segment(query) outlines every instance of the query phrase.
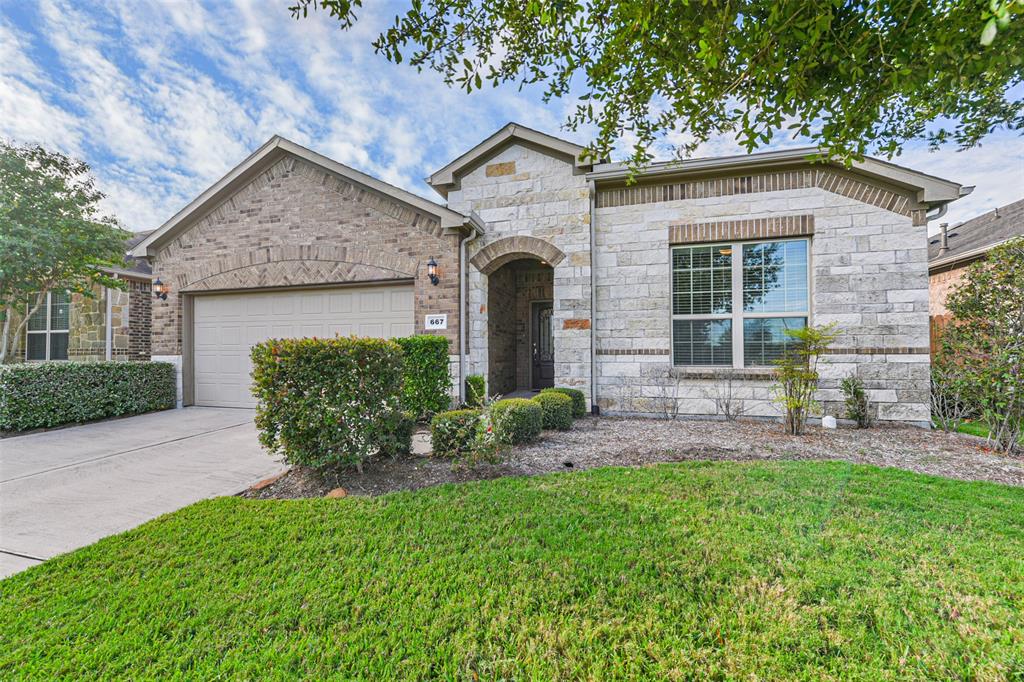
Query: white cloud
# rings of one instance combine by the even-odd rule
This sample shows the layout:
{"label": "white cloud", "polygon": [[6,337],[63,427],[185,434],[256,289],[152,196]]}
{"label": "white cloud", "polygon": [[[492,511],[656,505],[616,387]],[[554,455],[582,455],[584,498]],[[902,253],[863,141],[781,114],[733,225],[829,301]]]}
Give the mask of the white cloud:
{"label": "white cloud", "polygon": [[[590,127],[574,133],[559,131],[575,104],[571,98],[544,105],[535,86],[522,92],[513,84],[471,95],[445,87],[437,73],[391,64],[372,50],[371,39],[394,18],[395,4],[369,2],[352,31],[343,32],[323,11],[297,22],[289,14],[286,3],[251,0],[218,1],[103,0],[87,7],[64,0],[44,0],[38,13],[18,24],[0,18],[0,135],[47,144],[89,160],[109,197],[108,205],[130,228],[143,229],[159,225],[275,133],[412,191],[433,196],[421,179],[511,120],[585,144],[595,131]],[[897,162],[978,187],[974,195],[955,204],[948,217],[953,222],[1023,195],[1024,141],[1008,133],[972,152],[928,154],[916,144]],[[698,156],[743,153],[736,141],[723,137],[702,144]],[[658,155],[668,157],[668,146],[685,138],[669,133]],[[623,140],[618,149],[628,150],[629,140]],[[801,143],[779,141],[774,147]]]}

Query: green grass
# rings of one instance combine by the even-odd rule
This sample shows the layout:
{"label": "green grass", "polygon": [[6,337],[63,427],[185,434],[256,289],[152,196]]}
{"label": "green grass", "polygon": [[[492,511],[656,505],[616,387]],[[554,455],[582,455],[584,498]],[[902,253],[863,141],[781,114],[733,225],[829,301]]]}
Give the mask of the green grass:
{"label": "green grass", "polygon": [[273,502],[226,498],[198,504],[0,582],[0,679],[117,677],[415,679],[749,678],[774,679],[1003,679],[1024,676],[1024,490],[990,484],[961,482],[843,463],[693,463],[489,481],[365,499]]}
{"label": "green grass", "polygon": [[[982,421],[967,421],[959,424],[956,429],[959,432],[984,438],[988,438],[991,434],[991,430],[987,423]],[[1019,441],[1024,445],[1024,434],[1021,434]]]}

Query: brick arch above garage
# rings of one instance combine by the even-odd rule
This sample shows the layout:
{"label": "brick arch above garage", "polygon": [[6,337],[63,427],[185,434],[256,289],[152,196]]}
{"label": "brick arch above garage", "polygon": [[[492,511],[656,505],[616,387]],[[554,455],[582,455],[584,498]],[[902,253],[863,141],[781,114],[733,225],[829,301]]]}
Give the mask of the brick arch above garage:
{"label": "brick arch above garage", "polygon": [[379,281],[415,278],[419,263],[414,259],[400,254],[381,253],[358,247],[304,246],[273,246],[236,254],[197,264],[179,275],[176,281],[182,292],[191,292],[353,282]]}
{"label": "brick arch above garage", "polygon": [[565,259],[565,254],[559,249],[548,241],[530,236],[520,235],[499,239],[483,247],[469,261],[484,274],[491,274],[503,265],[514,260],[526,258],[532,258],[547,262],[552,268]]}

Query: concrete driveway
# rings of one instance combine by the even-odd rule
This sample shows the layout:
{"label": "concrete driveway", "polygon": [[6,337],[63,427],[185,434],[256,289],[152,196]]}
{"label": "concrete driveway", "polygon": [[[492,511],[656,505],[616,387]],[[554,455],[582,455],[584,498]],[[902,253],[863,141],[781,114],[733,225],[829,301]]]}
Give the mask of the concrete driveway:
{"label": "concrete driveway", "polygon": [[206,498],[234,494],[261,479],[283,470],[284,465],[264,452],[257,440],[252,410],[220,408],[185,408],[10,438],[0,439],[0,578],[60,554],[132,528],[148,520]]}

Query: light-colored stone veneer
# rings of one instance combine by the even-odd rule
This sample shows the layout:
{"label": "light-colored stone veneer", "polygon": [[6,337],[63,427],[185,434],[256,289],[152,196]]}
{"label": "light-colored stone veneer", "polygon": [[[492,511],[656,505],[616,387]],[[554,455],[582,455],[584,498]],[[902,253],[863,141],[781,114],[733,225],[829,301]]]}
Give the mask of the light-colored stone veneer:
{"label": "light-colored stone veneer", "polygon": [[[487,234],[470,244],[470,260],[489,244],[510,236],[528,236],[548,242],[566,256],[553,265],[553,325],[556,385],[579,387],[590,398],[590,328],[577,320],[590,320],[589,188],[585,176],[574,169],[572,162],[520,144],[514,144],[488,158],[485,164],[461,176],[458,188],[448,194],[448,207],[468,215],[474,210],[487,225]],[[468,269],[469,281],[469,338],[470,372],[487,376],[489,367],[488,310],[488,276],[471,264]]]}
{"label": "light-colored stone veneer", "polygon": [[[813,216],[814,233],[811,242],[811,324],[837,323],[842,332],[834,353],[822,358],[819,397],[829,414],[843,414],[839,381],[852,373],[863,379],[881,420],[929,422],[928,290],[926,227],[917,226],[903,203],[899,213],[814,186],[800,188],[598,208],[596,215],[597,375],[600,408],[609,413],[663,413],[674,402],[682,414],[715,415],[716,380],[700,369],[671,369],[670,229],[672,225],[765,219],[802,215]],[[774,416],[781,412],[772,401],[770,372],[762,370],[762,378],[746,369],[734,383],[734,392],[751,415]]]}

